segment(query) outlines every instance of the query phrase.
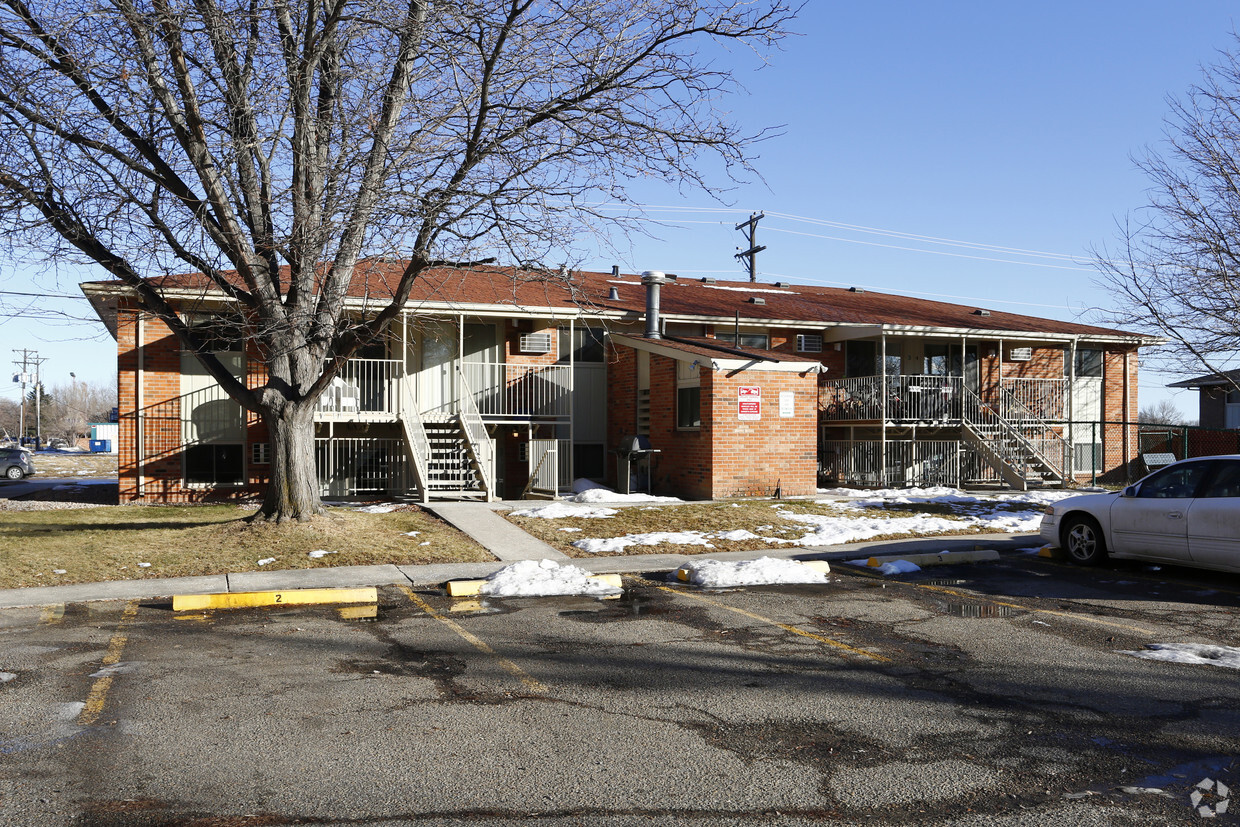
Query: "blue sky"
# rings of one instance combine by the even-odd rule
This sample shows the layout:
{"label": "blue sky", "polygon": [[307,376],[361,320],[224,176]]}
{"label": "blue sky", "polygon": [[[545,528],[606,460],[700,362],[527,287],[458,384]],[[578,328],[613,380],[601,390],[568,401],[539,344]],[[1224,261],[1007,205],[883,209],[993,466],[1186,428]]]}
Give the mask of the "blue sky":
{"label": "blue sky", "polygon": [[[650,227],[656,238],[634,238],[623,256],[599,254],[582,263],[599,269],[703,271],[742,275],[732,255],[743,239],[732,227],[754,210],[768,212],[760,227],[760,279],[864,286],[912,295],[929,295],[1038,316],[1092,321],[1087,308],[1109,304],[1088,264],[1089,249],[1115,239],[1115,221],[1143,204],[1146,182],[1130,157],[1161,141],[1167,96],[1181,93],[1200,77],[1200,67],[1232,42],[1235,4],[1200,0],[1187,3],[1145,2],[941,3],[887,2],[839,3],[811,0],[797,25],[799,31],[762,71],[750,71],[752,59],[738,54],[747,93],[721,102],[742,124],[784,124],[784,134],[759,146],[756,166],[765,180],[736,188],[720,202],[702,194],[681,195],[674,182],[642,181],[631,190],[638,203],[676,208],[649,212],[668,226]],[[12,348],[32,347],[45,357],[44,382],[66,382],[70,370],[89,380],[102,380],[116,371],[113,344],[100,325],[55,326],[22,318],[0,320],[0,358],[8,368]],[[0,290],[72,290],[77,273],[62,273],[60,287],[20,269],[1,267]],[[1186,412],[1195,415],[1195,394],[1164,389],[1170,378],[1143,372],[1140,396],[1143,405],[1169,396]],[[839,224],[961,241],[971,246],[937,245],[907,237],[848,230]],[[84,302],[40,300],[41,305],[86,312]],[[1023,256],[995,248],[1012,248],[1054,254],[1055,258]],[[5,380],[0,393],[15,399],[18,390]],[[817,224],[780,217],[776,213],[834,223]]]}

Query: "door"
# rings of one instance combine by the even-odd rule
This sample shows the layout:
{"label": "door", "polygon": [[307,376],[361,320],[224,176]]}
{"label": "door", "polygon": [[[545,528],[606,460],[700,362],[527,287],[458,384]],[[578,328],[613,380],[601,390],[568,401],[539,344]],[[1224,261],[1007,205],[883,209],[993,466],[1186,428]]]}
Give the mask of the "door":
{"label": "door", "polygon": [[1111,507],[1110,518],[1113,550],[1119,553],[1172,561],[1189,561],[1187,516],[1197,490],[1211,464],[1204,461],[1171,466],[1147,478],[1137,486],[1135,496],[1117,498]]}
{"label": "door", "polygon": [[1188,540],[1192,562],[1206,566],[1240,572],[1240,460],[1217,460],[1213,470],[1189,508],[1188,517]]}
{"label": "door", "polygon": [[424,321],[419,326],[416,336],[418,375],[417,387],[419,407],[423,414],[446,414],[452,412],[455,395],[455,361],[458,343],[456,326],[449,322]]}

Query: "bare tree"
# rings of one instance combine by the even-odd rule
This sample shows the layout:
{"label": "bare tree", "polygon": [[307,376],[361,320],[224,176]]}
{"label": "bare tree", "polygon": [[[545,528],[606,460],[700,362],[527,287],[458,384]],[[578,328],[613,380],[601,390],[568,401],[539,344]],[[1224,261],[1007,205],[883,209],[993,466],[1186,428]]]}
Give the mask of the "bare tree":
{"label": "bare tree", "polygon": [[[607,218],[589,204],[624,198],[628,180],[659,177],[712,191],[703,169],[718,163],[728,175],[748,170],[748,148],[764,131],[746,132],[718,107],[736,80],[722,62],[730,45],[766,52],[782,37],[793,13],[784,0],[275,0],[0,0],[0,191],[9,228],[49,255],[77,254],[136,291],[143,308],[161,318],[231,396],[266,421],[272,442],[271,483],[257,518],[303,519],[321,511],[314,471],[312,417],[315,402],[345,360],[399,314],[418,275],[436,264],[502,259],[531,266]],[[233,377],[147,277],[191,270],[236,303],[235,322],[256,345],[270,377],[261,387],[247,388]],[[360,261],[385,254],[406,261],[401,280],[362,317],[346,317],[342,302]]]}
{"label": "bare tree", "polygon": [[90,423],[107,422],[112,408],[117,405],[117,389],[115,383],[108,384],[94,383],[73,379],[67,383],[54,385],[49,389],[50,403],[44,414],[44,429],[48,437],[61,437],[73,445],[77,438],[87,435]]}
{"label": "bare tree", "polygon": [[1138,415],[1138,422],[1146,424],[1152,424],[1182,426],[1190,424],[1187,418],[1173,401],[1169,399],[1162,399],[1155,403],[1140,408]]}
{"label": "bare tree", "polygon": [[1118,307],[1105,315],[1114,323],[1152,329],[1168,339],[1168,345],[1153,353],[1153,365],[1181,376],[1229,370],[1240,362],[1240,108],[1240,42],[1203,71],[1203,80],[1182,99],[1171,99],[1163,150],[1151,150],[1135,161],[1151,180],[1150,202],[1121,228],[1118,250],[1100,250],[1094,258],[1104,287],[1111,289]]}

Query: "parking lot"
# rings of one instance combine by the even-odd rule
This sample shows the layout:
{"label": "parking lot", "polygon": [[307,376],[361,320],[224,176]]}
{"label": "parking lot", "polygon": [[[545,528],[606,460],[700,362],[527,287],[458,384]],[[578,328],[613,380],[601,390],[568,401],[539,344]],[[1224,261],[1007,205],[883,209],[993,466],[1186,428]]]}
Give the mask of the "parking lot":
{"label": "parking lot", "polygon": [[[1240,784],[1240,686],[1235,669],[1144,660],[1127,653],[1158,643],[1239,644],[1240,577],[1128,564],[1087,571],[1027,554],[1006,553],[998,563],[935,568],[890,578],[838,564],[828,585],[704,591],[648,577],[627,577],[621,599],[452,600],[436,589],[382,588],[376,611],[321,607],[173,614],[167,602],[97,603],[0,611],[0,689],[0,823],[22,825],[543,824],[1156,824],[1200,822],[1189,795],[1200,781]],[[1197,805],[1220,809],[1221,797],[1207,790]]]}

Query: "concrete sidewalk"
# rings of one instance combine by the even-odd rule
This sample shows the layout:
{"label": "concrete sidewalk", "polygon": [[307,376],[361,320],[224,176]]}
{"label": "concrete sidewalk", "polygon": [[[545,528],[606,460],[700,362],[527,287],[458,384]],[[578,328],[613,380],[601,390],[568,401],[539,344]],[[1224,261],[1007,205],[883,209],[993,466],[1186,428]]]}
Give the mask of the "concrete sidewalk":
{"label": "concrete sidewalk", "polygon": [[[195,577],[118,581],[61,586],[0,590],[0,609],[113,600],[163,599],[177,594],[200,594],[316,588],[348,588],[364,586],[406,585],[417,587],[436,587],[449,580],[483,578],[509,564],[501,559],[493,562],[438,564],[406,566],[389,565],[246,572]],[[1043,545],[1037,535],[988,534],[950,537],[869,542],[811,549],[801,548],[691,554],[632,555],[571,560],[573,564],[595,573],[661,574],[674,571],[685,563],[706,558],[728,561],[753,560],[764,556],[785,559],[842,561],[882,554],[902,554],[971,550],[978,547],[1007,552]],[[555,552],[558,561],[571,559]],[[545,559],[541,557],[522,557],[514,559]]]}
{"label": "concrete sidewalk", "polygon": [[529,534],[499,515],[490,504],[471,502],[422,503],[422,509],[430,512],[472,538],[502,562],[550,559],[561,563],[571,560],[568,556]]}

